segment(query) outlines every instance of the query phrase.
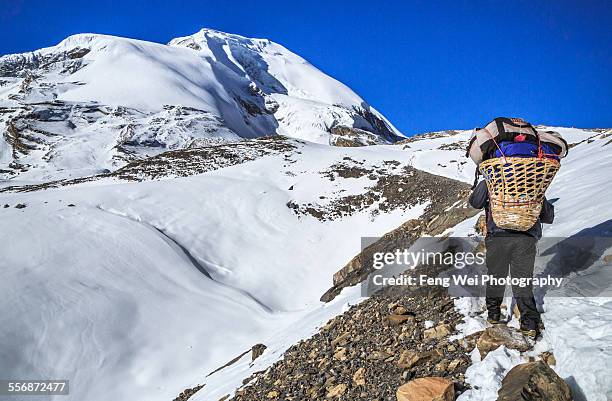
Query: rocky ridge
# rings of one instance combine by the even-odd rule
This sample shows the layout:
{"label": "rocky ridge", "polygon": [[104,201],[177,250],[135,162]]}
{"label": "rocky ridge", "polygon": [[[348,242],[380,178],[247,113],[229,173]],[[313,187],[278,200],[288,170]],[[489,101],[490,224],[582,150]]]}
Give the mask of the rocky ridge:
{"label": "rocky ridge", "polygon": [[9,186],[0,189],[0,192],[28,192],[71,185],[103,179],[117,179],[129,181],[141,181],[191,176],[255,160],[262,157],[277,154],[284,154],[288,157],[296,148],[300,141],[290,139],[280,136],[272,136],[234,143],[192,148],[170,151],[141,160],[132,161],[123,167],[114,171],[80,178],[51,181],[40,184],[13,186]]}
{"label": "rocky ridge", "polygon": [[245,386],[237,390],[234,400],[296,400],[317,399],[392,400],[398,387],[414,378],[436,376],[447,378],[452,381],[457,392],[462,392],[465,388],[464,371],[470,363],[468,354],[475,346],[473,339],[454,342],[448,339],[463,317],[455,311],[453,301],[439,288],[421,296],[389,288],[350,308],[346,313],[331,320],[318,333],[288,349],[281,360],[265,371],[257,373],[245,380]]}

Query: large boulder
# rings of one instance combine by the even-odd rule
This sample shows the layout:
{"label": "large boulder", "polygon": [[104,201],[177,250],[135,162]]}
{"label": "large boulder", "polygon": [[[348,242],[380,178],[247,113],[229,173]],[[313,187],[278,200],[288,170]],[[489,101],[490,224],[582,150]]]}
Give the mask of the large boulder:
{"label": "large boulder", "polygon": [[253,346],[251,350],[252,356],[252,361],[253,361],[263,354],[264,351],[266,350],[267,346],[263,344],[257,344]]}
{"label": "large boulder", "polygon": [[532,346],[521,333],[504,325],[495,325],[484,330],[478,339],[476,345],[480,353],[481,359],[484,359],[489,352],[494,350],[503,345],[510,349],[514,349],[523,352],[532,348]]}
{"label": "large boulder", "polygon": [[413,380],[399,387],[397,391],[396,396],[398,401],[453,401],[455,396],[453,382],[447,379],[439,377],[426,377]]}
{"label": "large boulder", "polygon": [[498,393],[497,401],[572,401],[571,391],[568,385],[557,375],[555,371],[542,361],[520,364],[510,370],[502,382],[502,386]]}

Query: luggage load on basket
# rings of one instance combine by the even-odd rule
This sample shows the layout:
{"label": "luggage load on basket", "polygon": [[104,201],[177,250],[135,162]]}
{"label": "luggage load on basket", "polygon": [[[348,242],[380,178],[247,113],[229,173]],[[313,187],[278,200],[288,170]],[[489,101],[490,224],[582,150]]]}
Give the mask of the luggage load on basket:
{"label": "luggage load on basket", "polygon": [[567,155],[568,145],[558,132],[550,131],[538,131],[529,123],[517,118],[496,118],[485,127],[475,129],[470,140],[466,154],[478,165],[477,169],[484,177],[489,191],[490,209],[494,223],[500,228],[521,231],[527,231],[535,224],[540,214],[545,193],[560,166],[560,159]]}

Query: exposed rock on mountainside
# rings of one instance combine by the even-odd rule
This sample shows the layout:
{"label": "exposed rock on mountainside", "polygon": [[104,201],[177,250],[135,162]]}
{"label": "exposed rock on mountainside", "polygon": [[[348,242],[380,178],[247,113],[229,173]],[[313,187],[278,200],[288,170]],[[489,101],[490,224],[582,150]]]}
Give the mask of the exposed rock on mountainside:
{"label": "exposed rock on mountainside", "polygon": [[410,204],[413,199],[429,200],[431,201],[420,218],[409,220],[396,229],[384,235],[381,239],[365,248],[333,276],[333,287],[321,296],[321,301],[328,302],[337,296],[343,288],[357,284],[365,280],[374,269],[372,262],[374,253],[393,251],[399,247],[408,246],[423,235],[439,235],[445,230],[478,213],[478,211],[467,206],[466,198],[469,192],[469,185],[413,169],[396,183],[393,176],[387,176],[382,180],[383,192],[385,183],[394,182],[389,186],[402,188],[402,191],[388,191],[392,203],[394,199],[403,204]]}
{"label": "exposed rock on mountainside", "polygon": [[112,175],[122,179],[139,181],[173,177],[182,177],[194,175],[250,161],[273,154],[283,154],[290,155],[299,141],[278,136],[228,144],[167,152],[144,160],[131,163],[115,171]]}
{"label": "exposed rock on mountainside", "polygon": [[199,174],[242,163],[270,155],[282,153],[291,154],[299,141],[293,140],[279,136],[275,136],[228,144],[170,151],[142,160],[134,161],[111,173],[105,173],[93,176],[74,179],[53,181],[41,184],[18,186],[11,186],[0,189],[0,192],[27,192],[81,183],[106,178],[114,178],[131,181],[140,181],[176,177],[184,177]]}
{"label": "exposed rock on mountainside", "polygon": [[172,401],[186,401],[191,398],[191,396],[198,392],[200,390],[205,386],[203,385],[197,385],[192,388],[186,389],[182,392]]}
{"label": "exposed rock on mountainside", "polygon": [[70,74],[76,72],[82,65],[82,58],[91,51],[86,48],[73,47],[75,48],[47,54],[31,52],[33,53],[16,54],[2,59],[0,63],[0,76],[5,77],[32,77],[32,73],[36,71],[44,73],[57,70],[64,74]]}
{"label": "exposed rock on mountainside", "polygon": [[347,147],[364,146],[372,145],[380,143],[380,139],[372,133],[361,129],[343,126],[336,126],[331,129],[330,145]]}
{"label": "exposed rock on mountainside", "polygon": [[517,331],[505,325],[497,325],[488,328],[479,336],[477,343],[477,347],[483,360],[489,352],[494,350],[501,346],[503,346],[523,352],[532,348],[532,345]]}
{"label": "exposed rock on mountainside", "polygon": [[[363,193],[356,195],[341,195],[332,201],[325,200],[306,204],[291,202],[287,205],[298,215],[311,215],[321,220],[330,220],[346,216],[365,209],[374,207],[371,213],[375,214],[397,209],[405,209],[420,204],[430,202],[423,217],[423,226],[412,222],[413,226],[422,228],[426,232],[441,232],[440,227],[447,228],[469,216],[471,212],[466,209],[465,202],[460,202],[467,193],[468,186],[455,180],[427,173],[409,166],[403,166],[397,161],[389,160],[380,165],[365,169],[364,163],[350,158],[346,158],[321,174],[333,181],[337,178],[359,178],[364,177],[372,181],[372,185]],[[345,278],[338,276],[333,283],[338,284]],[[446,211],[450,206],[454,207]]]}
{"label": "exposed rock on mountainside", "polygon": [[[4,138],[12,159],[3,172],[9,177],[33,169],[59,170],[70,169],[75,157],[94,161],[79,171],[71,170],[74,175],[94,174],[103,170],[113,170],[128,162],[145,158],[149,155],[167,150],[210,145],[231,140],[236,141],[242,139],[226,128],[221,120],[209,112],[181,106],[164,106],[161,111],[154,113],[144,113],[132,108],[103,106],[95,104],[77,104],[55,100],[16,107],[0,108],[0,124],[4,119],[6,127]],[[82,151],[83,155],[66,153]]]}
{"label": "exposed rock on mountainside", "polygon": [[547,364],[542,361],[520,364],[511,369],[503,380],[501,388],[498,393],[498,401],[513,401],[517,400],[532,401],[572,401],[572,395],[569,387]]}
{"label": "exposed rock on mountainside", "polygon": [[[404,145],[419,141],[436,139],[452,137],[459,135],[461,131],[451,130],[446,130],[444,131],[439,131],[429,132],[423,133],[406,138],[401,140],[396,143],[399,145]],[[452,142],[453,145],[457,142]]]}
{"label": "exposed rock on mountainside", "polygon": [[[245,386],[237,391],[234,400],[342,399],[357,400],[393,399],[399,387],[413,379],[434,376],[446,378],[452,383],[451,390],[463,391],[465,386],[463,373],[470,362],[468,354],[474,347],[473,339],[448,341],[454,326],[461,321],[461,316],[453,309],[453,301],[445,295],[445,289],[433,287],[423,292],[407,292],[393,288],[386,288],[359,304],[351,307],[346,313],[331,320],[314,336],[297,344],[286,351],[283,358],[268,369],[245,380]],[[438,336],[426,335],[428,324],[448,328]]]}
{"label": "exposed rock on mountainside", "polygon": [[455,397],[452,381],[438,377],[428,377],[416,379],[400,387],[397,392],[397,401],[454,401]]}

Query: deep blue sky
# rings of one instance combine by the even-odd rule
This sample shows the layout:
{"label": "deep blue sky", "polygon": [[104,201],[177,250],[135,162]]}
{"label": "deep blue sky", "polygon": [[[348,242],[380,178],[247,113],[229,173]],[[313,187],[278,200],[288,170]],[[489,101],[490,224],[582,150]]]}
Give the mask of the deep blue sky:
{"label": "deep blue sky", "polygon": [[387,117],[406,134],[425,131],[479,126],[496,116],[521,116],[535,123],[584,127],[612,127],[612,1],[387,1],[250,1],[228,0],[204,1],[34,1],[0,0],[0,54],[23,52],[55,44],[70,34],[89,32],[110,34],[166,43],[171,38],[193,33],[203,26],[246,36],[268,38],[303,56],[325,72],[347,84]]}

